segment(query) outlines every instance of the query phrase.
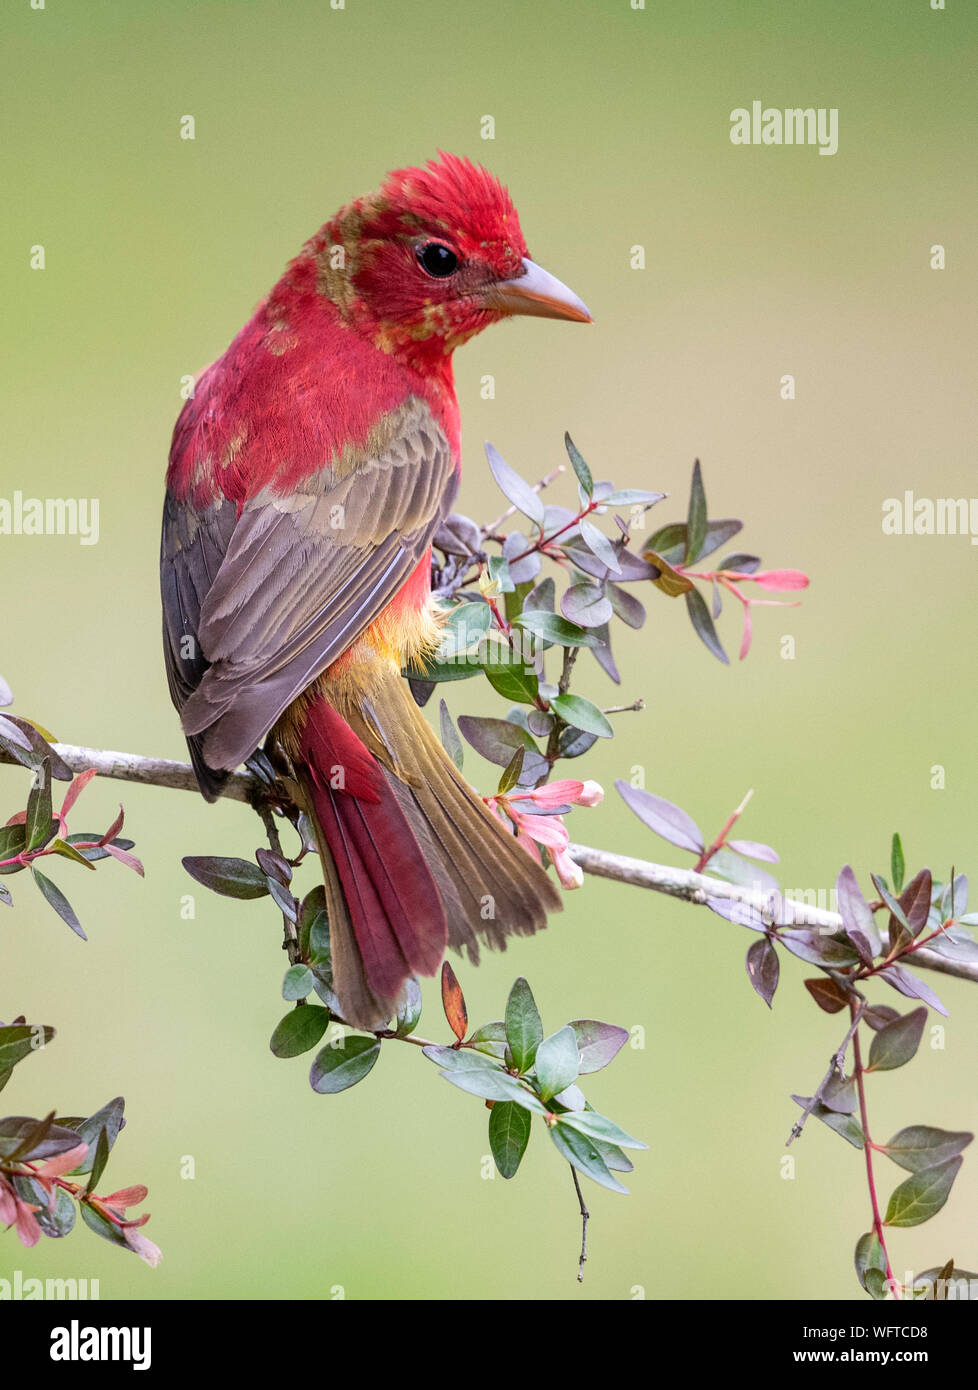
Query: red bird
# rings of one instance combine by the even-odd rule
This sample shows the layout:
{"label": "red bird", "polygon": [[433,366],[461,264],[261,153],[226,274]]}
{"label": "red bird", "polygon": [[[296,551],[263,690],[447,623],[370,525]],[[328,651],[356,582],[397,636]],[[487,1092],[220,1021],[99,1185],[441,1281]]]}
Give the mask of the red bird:
{"label": "red bird", "polygon": [[252,755],[268,734],[290,761],[317,838],[325,880],[335,992],[344,1021],[363,1028],[381,1028],[393,1017],[410,976],[436,972],[447,944],[477,957],[479,941],[502,947],[508,935],[536,932],[561,902],[552,882],[466,784],[414,703],[400,670],[407,661],[422,662],[439,641],[430,592],[431,541],[457,496],[460,468],[459,415],[452,374],[452,351],[487,326],[514,313],[590,322],[585,304],[529,258],[515,208],[498,179],[467,160],[443,153],[438,161],[391,173],[380,189],[345,206],[313,236],[220,359],[204,371],[177,422],[170,454],[162,536],[161,577],[167,674],[202,793],[214,801],[230,771]]}

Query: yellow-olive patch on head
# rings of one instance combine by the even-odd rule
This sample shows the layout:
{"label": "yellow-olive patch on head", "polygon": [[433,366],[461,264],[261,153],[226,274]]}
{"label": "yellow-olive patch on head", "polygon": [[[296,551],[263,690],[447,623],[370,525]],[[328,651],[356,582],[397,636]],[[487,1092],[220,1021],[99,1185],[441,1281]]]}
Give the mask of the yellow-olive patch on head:
{"label": "yellow-olive patch on head", "polygon": [[448,352],[502,315],[488,297],[494,285],[520,275],[527,252],[516,212],[504,186],[486,169],[458,156],[444,154],[424,166],[392,172],[378,191],[360,198],[340,210],[323,229],[315,244],[318,289],[335,304],[343,319],[388,352],[428,344],[428,351]]}

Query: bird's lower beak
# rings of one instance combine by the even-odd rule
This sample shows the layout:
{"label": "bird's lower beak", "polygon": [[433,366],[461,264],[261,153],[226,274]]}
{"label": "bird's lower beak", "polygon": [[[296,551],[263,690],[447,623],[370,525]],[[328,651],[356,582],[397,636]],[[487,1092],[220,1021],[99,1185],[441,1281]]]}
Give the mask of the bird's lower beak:
{"label": "bird's lower beak", "polygon": [[492,308],[505,315],[530,315],[581,322],[592,322],[592,316],[583,301],[558,279],[529,259],[523,258],[523,273],[512,279],[496,283],[485,293],[485,302]]}

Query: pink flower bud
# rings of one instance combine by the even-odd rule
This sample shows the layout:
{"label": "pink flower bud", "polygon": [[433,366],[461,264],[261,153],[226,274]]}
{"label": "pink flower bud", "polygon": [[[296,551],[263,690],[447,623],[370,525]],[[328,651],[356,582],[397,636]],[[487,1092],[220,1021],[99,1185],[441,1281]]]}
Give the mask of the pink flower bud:
{"label": "pink flower bud", "polygon": [[591,780],[583,783],[581,794],[577,798],[577,804],[586,807],[593,807],[599,804],[604,798],[604,791],[601,785],[595,781]]}
{"label": "pink flower bud", "polygon": [[162,1253],[158,1246],[132,1227],[123,1230],[123,1235],[127,1245],[143,1260],[152,1267],[157,1266],[162,1258]]}
{"label": "pink flower bud", "polygon": [[579,799],[584,784],[579,781],[571,779],[562,779],[539,787],[531,791],[526,797],[537,805],[543,807],[554,807],[567,804],[575,804]]}
{"label": "pink flower bud", "polygon": [[580,867],[566,852],[562,851],[552,855],[554,866],[563,887],[568,890],[580,888],[583,883],[583,872]]}
{"label": "pink flower bud", "polygon": [[809,584],[809,577],[801,571],[789,569],[763,571],[748,577],[764,589],[777,591],[796,590],[807,588]]}

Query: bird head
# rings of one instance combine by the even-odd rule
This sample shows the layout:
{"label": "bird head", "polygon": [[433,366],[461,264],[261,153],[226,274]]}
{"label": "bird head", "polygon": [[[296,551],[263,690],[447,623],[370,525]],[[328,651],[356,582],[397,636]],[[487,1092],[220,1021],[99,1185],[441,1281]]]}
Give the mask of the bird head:
{"label": "bird head", "polygon": [[317,260],[317,288],[335,304],[342,318],[385,350],[417,358],[445,355],[492,322],[517,314],[590,322],[592,317],[584,304],[568,287],[530,260],[515,208],[504,186],[484,168],[458,156],[442,153],[423,167],[391,172],[380,189],[343,207],[311,244]]}

